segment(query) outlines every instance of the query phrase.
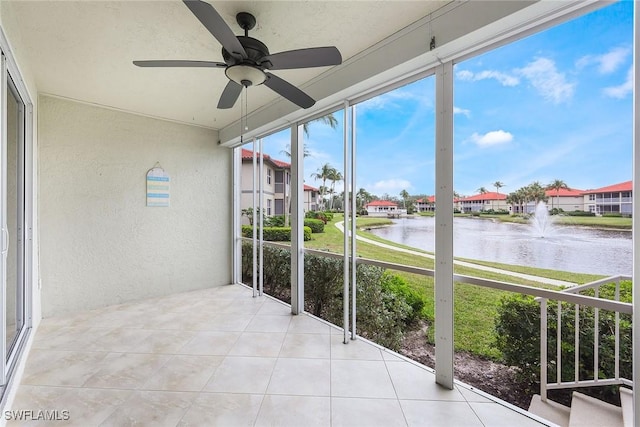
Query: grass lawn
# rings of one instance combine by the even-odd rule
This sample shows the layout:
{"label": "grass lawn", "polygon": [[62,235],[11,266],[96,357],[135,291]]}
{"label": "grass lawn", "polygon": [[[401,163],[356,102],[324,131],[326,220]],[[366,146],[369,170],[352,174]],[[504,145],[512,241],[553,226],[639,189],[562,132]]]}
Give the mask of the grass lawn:
{"label": "grass lawn", "polygon": [[[609,229],[614,229],[631,230],[632,226],[632,218],[612,217],[606,217],[602,216],[598,217],[561,215],[557,215],[552,217],[554,224],[558,225],[579,226]],[[521,223],[528,223],[530,220],[517,216],[488,214],[483,214],[475,218],[484,219],[491,219],[498,220],[502,222]],[[455,217],[473,217],[469,214],[456,214]]]}
{"label": "grass lawn", "polygon": [[[456,350],[464,350],[478,355],[495,359],[500,358],[500,352],[494,347],[495,337],[494,323],[501,298],[511,293],[472,285],[456,283],[454,290],[455,305],[454,312],[455,328],[454,337]],[[426,257],[394,251],[365,242],[357,241],[357,256],[430,269],[434,269],[434,261]],[[543,277],[580,283],[585,283],[601,277],[599,276],[572,273],[472,260],[464,260],[474,263]],[[313,234],[311,241],[305,242],[305,247],[339,253],[343,252],[343,234],[335,226],[336,222],[342,221],[342,215],[335,215],[334,220],[325,226],[325,232]],[[434,282],[432,278],[408,273],[396,272],[418,293],[422,296],[426,303],[421,316],[428,320],[434,321]],[[557,287],[533,281],[467,267],[455,266],[454,271],[458,274],[473,276],[518,284],[556,289]],[[358,218],[357,226],[369,227],[373,224],[382,225],[389,220],[374,218]],[[360,230],[358,233],[374,240],[398,247],[407,247],[371,235]],[[433,336],[432,328],[429,332],[430,340]]]}

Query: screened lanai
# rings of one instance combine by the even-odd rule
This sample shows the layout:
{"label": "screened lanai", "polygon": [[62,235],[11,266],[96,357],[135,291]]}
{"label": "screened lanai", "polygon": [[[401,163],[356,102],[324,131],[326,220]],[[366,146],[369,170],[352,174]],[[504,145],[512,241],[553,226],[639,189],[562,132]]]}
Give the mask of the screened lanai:
{"label": "screened lanai", "polygon": [[[2,63],[3,232],[3,409],[25,411],[6,419],[17,424],[44,409],[64,418],[60,423],[120,425],[145,420],[160,406],[171,409],[164,420],[169,425],[201,425],[206,418],[216,424],[235,423],[241,414],[247,424],[298,425],[310,412],[319,411],[318,425],[350,425],[366,421],[366,409],[381,404],[399,425],[428,425],[427,408],[443,416],[458,407],[479,425],[551,423],[454,379],[454,282],[562,301],[635,316],[630,304],[454,274],[453,217],[454,201],[454,162],[455,66],[465,61],[606,6],[596,2],[210,2],[234,32],[241,35],[235,14],[250,11],[259,21],[250,34],[277,52],[313,46],[336,46],[341,53],[340,65],[273,72],[309,94],[316,103],[303,110],[264,85],[247,88],[232,108],[218,109],[216,105],[229,80],[221,69],[147,69],[134,66],[133,60],[221,60],[220,45],[183,2],[4,2],[0,3]],[[355,226],[357,171],[364,167],[360,112],[377,97],[408,86],[417,102],[429,102],[433,112],[421,120],[426,173],[432,174],[437,202],[434,258],[424,268],[359,257]],[[360,335],[356,311],[359,265],[403,271],[434,281],[434,365],[432,370]],[[338,119],[340,138],[330,141],[341,149],[343,246],[329,252],[305,247],[304,215],[314,201],[305,181],[305,125],[329,113]],[[245,199],[253,209],[252,223],[263,221],[255,212],[270,209],[264,153],[289,166],[272,175],[274,190],[281,183],[281,208],[291,225],[288,306],[265,293],[264,249],[271,246],[259,232],[243,236]],[[342,269],[342,310],[331,324],[306,312],[312,278],[304,272],[305,258],[311,255],[336,259],[351,267]],[[149,206],[148,172],[167,178],[168,202],[162,207]],[[273,135],[285,136],[289,155],[270,151]],[[243,149],[252,153],[247,176],[243,171]],[[613,378],[615,384],[634,383],[634,378]],[[319,375],[310,392],[309,371]],[[370,377],[379,378],[384,387],[371,387]],[[214,418],[221,407],[231,418]],[[254,375],[237,377],[249,365]]]}

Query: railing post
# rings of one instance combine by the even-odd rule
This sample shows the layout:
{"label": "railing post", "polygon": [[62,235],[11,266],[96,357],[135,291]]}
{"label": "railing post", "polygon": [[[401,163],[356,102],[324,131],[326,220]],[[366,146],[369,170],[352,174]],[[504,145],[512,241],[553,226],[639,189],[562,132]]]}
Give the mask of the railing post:
{"label": "railing post", "polygon": [[562,363],[561,342],[562,342],[561,331],[562,302],[558,301],[557,306],[557,310],[556,345],[556,354],[557,362],[556,364],[557,368],[556,377],[556,381],[558,384],[562,382],[561,374],[562,370]]}
{"label": "railing post", "polygon": [[[617,310],[615,313],[615,364],[614,369],[615,378],[617,381],[620,377],[620,362],[619,364],[620,356],[620,314]],[[615,296],[615,300],[620,302],[620,279],[616,280]]]}
{"label": "railing post", "polygon": [[[594,381],[597,382],[599,378],[599,317],[599,308],[594,307],[594,351],[593,349],[594,357]],[[599,298],[599,287],[595,289],[594,297]]]}
{"label": "railing post", "polygon": [[580,349],[580,339],[579,335],[580,331],[579,329],[580,325],[579,317],[580,313],[580,308],[579,304],[576,304],[575,307],[574,335],[574,381],[577,383],[579,380],[579,369],[580,363],[579,365]]}
{"label": "railing post", "polygon": [[540,304],[540,376],[540,394],[542,402],[546,402],[547,398],[547,367],[548,363],[547,348],[547,331],[548,327],[547,310],[547,298],[542,298]]}

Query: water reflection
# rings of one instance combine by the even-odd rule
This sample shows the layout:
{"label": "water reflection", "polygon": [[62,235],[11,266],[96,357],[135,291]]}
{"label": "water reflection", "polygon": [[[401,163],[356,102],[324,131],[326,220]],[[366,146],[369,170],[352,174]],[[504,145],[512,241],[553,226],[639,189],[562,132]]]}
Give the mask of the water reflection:
{"label": "water reflection", "polygon": [[[525,224],[505,223],[483,219],[463,218],[454,218],[454,256],[511,264],[576,272],[608,275],[621,274],[632,275],[632,248],[631,231],[622,231],[597,230],[583,227],[560,226],[554,227],[553,233],[543,238],[535,236],[530,226]],[[435,218],[425,217],[394,219],[394,224],[388,227],[371,230],[373,234],[391,241],[430,251],[435,251],[434,234]]]}

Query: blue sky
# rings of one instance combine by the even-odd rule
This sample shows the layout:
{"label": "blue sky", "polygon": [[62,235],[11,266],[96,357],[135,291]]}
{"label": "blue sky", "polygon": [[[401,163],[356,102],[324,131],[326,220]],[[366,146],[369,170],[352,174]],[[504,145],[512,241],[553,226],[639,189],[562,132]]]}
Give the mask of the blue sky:
{"label": "blue sky", "polygon": [[[493,192],[492,182],[501,181],[506,185],[499,191],[508,193],[536,181],[546,184],[560,178],[571,187],[581,189],[596,188],[632,179],[632,104],[631,81],[632,59],[632,1],[623,1],[553,28],[462,62],[455,65],[454,98],[455,170],[454,187],[459,194],[472,195],[482,186]],[[357,186],[381,197],[385,193],[396,197],[404,188],[411,194],[434,194],[434,105],[435,101],[434,76],[369,100],[357,106]],[[312,123],[306,144],[312,156],[305,158],[305,182],[316,187],[321,184],[310,175],[326,162],[343,171],[342,148],[342,112],[337,112],[339,126],[335,130],[319,123]],[[289,141],[287,132],[265,138],[265,152],[285,161],[281,152]]]}

